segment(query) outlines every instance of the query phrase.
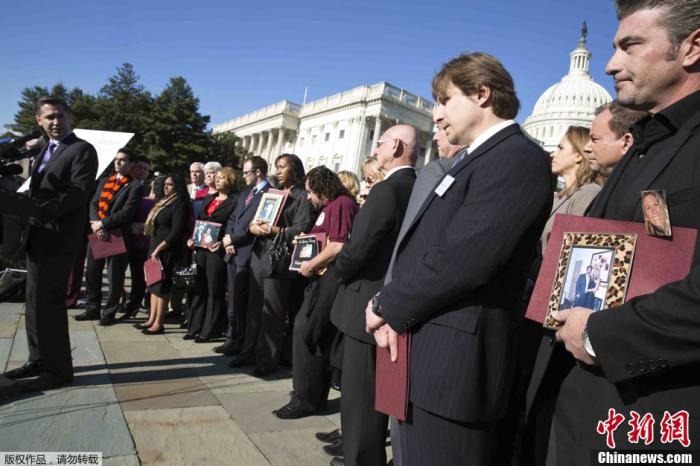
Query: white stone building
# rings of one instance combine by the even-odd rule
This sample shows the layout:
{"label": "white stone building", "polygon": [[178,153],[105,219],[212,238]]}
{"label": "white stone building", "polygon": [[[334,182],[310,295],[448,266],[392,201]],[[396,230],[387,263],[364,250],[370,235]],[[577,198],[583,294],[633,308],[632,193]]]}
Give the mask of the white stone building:
{"label": "white stone building", "polygon": [[421,157],[418,163],[419,167],[432,158],[432,116],[433,102],[384,82],[362,86],[301,105],[285,100],[214,126],[213,133],[234,132],[241,140],[245,150],[261,156],[271,164],[278,155],[287,152],[295,153],[303,160],[306,169],[323,164],[336,171],[349,170],[359,174],[360,165],[365,158],[370,155],[380,136],[387,128],[396,124],[410,124],[419,130],[422,142]]}
{"label": "white stone building", "polygon": [[542,144],[543,148],[550,152],[554,150],[569,126],[573,125],[589,127],[594,117],[594,110],[598,107],[613,100],[605,88],[595,82],[589,72],[589,65],[591,54],[586,45],[587,28],[584,21],[577,49],[570,53],[571,58],[569,72],[557,83],[548,88],[537,101],[532,114],[528,117],[523,125],[523,129],[532,137]]}

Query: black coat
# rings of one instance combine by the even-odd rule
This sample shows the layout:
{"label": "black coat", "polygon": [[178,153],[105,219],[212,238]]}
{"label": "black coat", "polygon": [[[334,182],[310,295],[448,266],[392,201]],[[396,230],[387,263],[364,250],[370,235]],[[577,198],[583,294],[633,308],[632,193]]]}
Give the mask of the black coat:
{"label": "black coat", "polygon": [[234,209],[227,221],[226,226],[226,234],[230,235],[232,244],[235,246],[236,250],[234,257],[235,264],[239,266],[249,266],[253,243],[256,237],[249,232],[248,228],[256,212],[263,193],[267,192],[270,188],[269,182],[259,191],[255,195],[248,206],[245,205],[245,201],[248,195],[254,187],[249,187],[243,190],[239,195]]}
{"label": "black coat", "polygon": [[340,286],[331,313],[331,320],[338,329],[354,338],[371,344],[375,343],[374,338],[365,332],[365,308],[368,302],[382,287],[393,249],[401,227],[416,176],[415,170],[411,168],[398,170],[387,179],[374,185],[366,201],[355,217],[350,235],[335,262],[335,271],[338,276]]}
{"label": "black coat", "polygon": [[426,200],[399,246],[393,272],[393,280],[381,291],[380,300],[385,321],[399,333],[411,331],[410,378],[410,400],[421,409],[451,419],[467,422],[494,422],[505,413],[515,361],[514,337],[526,275],[536,253],[536,245],[551,208],[550,164],[544,151],[527,138],[515,123],[493,135],[448,171],[443,186],[447,188],[439,195],[434,189]]}
{"label": "black coat", "polygon": [[217,196],[217,194],[207,195],[203,200],[202,209],[200,210],[198,220],[218,223],[222,225],[218,236],[215,241],[221,241],[225,233],[225,226],[234,209],[238,195],[234,193],[230,193],[227,197],[214,211],[210,216],[207,212],[207,209]]}
{"label": "black coat", "polygon": [[78,138],[75,134],[70,134],[57,147],[42,173],[37,172],[45,153],[46,146],[34,160],[29,195],[41,203],[47,215],[56,222],[57,228],[56,232],[41,228],[31,230],[33,236],[48,247],[63,250],[77,251],[83,246],[85,239],[85,227],[88,217],[88,201],[94,187],[98,163],[97,155],[93,146],[87,142]]}
{"label": "black coat", "polygon": [[[122,186],[110,202],[107,216],[102,221],[103,228],[107,230],[120,229],[125,240],[128,242],[131,236],[130,226],[137,212],[144,190],[142,184],[131,180],[124,186]],[[98,215],[99,201],[101,194],[105,184],[109,178],[105,178],[99,182],[96,190],[91,200],[89,207],[89,221],[95,221],[100,220]]]}

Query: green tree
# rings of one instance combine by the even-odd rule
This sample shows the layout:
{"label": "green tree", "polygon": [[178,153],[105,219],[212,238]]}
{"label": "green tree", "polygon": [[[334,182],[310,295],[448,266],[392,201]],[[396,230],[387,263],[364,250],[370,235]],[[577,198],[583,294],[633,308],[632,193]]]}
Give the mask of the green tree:
{"label": "green tree", "polygon": [[211,140],[206,128],[210,120],[210,116],[199,114],[199,99],[194,96],[192,89],[183,77],[178,76],[170,79],[168,85],[155,99],[152,113],[149,118],[149,128],[146,138],[148,146],[148,154],[154,169],[161,171],[186,171],[189,164],[194,161],[205,161],[210,152]]}
{"label": "green tree", "polygon": [[245,151],[241,144],[241,139],[232,132],[224,132],[226,133],[210,134],[211,141],[209,154],[207,160],[216,161],[220,163],[224,166],[230,166],[238,169],[242,169],[243,160],[251,154]]}

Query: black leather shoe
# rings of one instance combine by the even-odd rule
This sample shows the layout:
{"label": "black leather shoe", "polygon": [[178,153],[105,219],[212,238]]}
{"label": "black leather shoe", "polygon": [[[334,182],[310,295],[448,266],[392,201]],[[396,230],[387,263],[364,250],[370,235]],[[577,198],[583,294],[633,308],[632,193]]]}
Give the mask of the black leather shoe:
{"label": "black leather shoe", "polygon": [[35,379],[21,382],[22,392],[43,391],[61,387],[71,385],[73,381],[73,377],[60,378],[48,372],[43,372]]}
{"label": "black leather shoe", "polygon": [[233,358],[229,361],[227,365],[231,368],[235,368],[247,366],[254,364],[254,361],[250,358],[239,355],[239,356]]}
{"label": "black leather shoe", "polygon": [[156,335],[163,334],[165,333],[164,329],[164,325],[157,330],[153,331],[147,328],[142,330],[142,333],[148,335]]}
{"label": "black leather shoe", "polygon": [[196,337],[194,340],[195,343],[209,343],[213,341],[211,340],[213,339],[209,338]]}
{"label": "black leather shoe", "polygon": [[251,373],[252,376],[255,377],[260,378],[268,376],[272,371],[269,370],[264,368],[259,367],[255,367]]}
{"label": "black leather shoe", "polygon": [[344,458],[342,457],[334,457],[330,462],[330,466],[344,466]]}
{"label": "black leather shoe", "polygon": [[320,441],[326,443],[334,443],[337,439],[342,438],[342,435],[340,429],[336,429],[330,432],[316,432],[315,437]]}
{"label": "black leather shoe", "polygon": [[213,352],[227,356],[234,356],[240,353],[241,347],[227,340],[223,345],[217,346],[212,349]]}
{"label": "black leather shoe", "polygon": [[99,319],[99,325],[102,326],[110,326],[115,324],[116,322],[114,315],[110,314],[104,316]]}
{"label": "black leather shoe", "polygon": [[100,320],[100,313],[96,311],[86,311],[78,315],[74,316],[74,320],[79,321],[80,321]]}
{"label": "black leather shoe", "polygon": [[195,340],[197,337],[197,335],[193,334],[186,333],[182,338],[184,340]]}
{"label": "black leather shoe", "polygon": [[132,312],[127,312],[122,315],[115,320],[118,322],[124,322],[135,318],[138,311],[136,310]]}
{"label": "black leather shoe", "polygon": [[5,372],[3,375],[10,380],[14,380],[31,377],[38,375],[44,371],[42,364],[38,361],[29,361],[23,365],[19,367]]}
{"label": "black leather shoe", "polygon": [[313,414],[315,410],[297,398],[295,397],[286,405],[279,409],[272,412],[273,415],[280,419],[296,419],[305,417]]}
{"label": "black leather shoe", "polygon": [[328,454],[332,456],[338,456],[343,455],[343,440],[341,436],[334,442],[328,445],[323,446],[323,450]]}

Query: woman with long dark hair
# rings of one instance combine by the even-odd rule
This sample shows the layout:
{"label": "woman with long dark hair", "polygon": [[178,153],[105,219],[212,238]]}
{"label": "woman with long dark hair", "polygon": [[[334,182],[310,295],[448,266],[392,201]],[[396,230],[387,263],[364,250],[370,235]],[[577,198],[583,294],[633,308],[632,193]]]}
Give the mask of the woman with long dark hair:
{"label": "woman with long dark hair", "polygon": [[151,295],[149,319],[146,323],[138,326],[146,334],[160,334],[164,333],[163,321],[168,303],[168,299],[172,286],[172,272],[183,249],[186,235],[190,227],[192,215],[190,200],[185,182],[179,175],[172,174],[165,176],[164,187],[164,197],[155,204],[149,213],[144,225],[144,234],[151,236],[148,258],[156,258],[160,260],[163,269],[164,279],[152,285],[148,289]]}
{"label": "woman with long dark hair", "polygon": [[264,376],[277,369],[284,344],[287,331],[286,321],[293,322],[301,300],[305,279],[295,272],[289,271],[290,259],[289,255],[274,264],[269,253],[276,235],[280,235],[290,252],[293,248],[292,242],[295,236],[309,230],[313,224],[314,210],[307,198],[304,186],[305,172],[301,160],[295,154],[283,154],[275,160],[278,188],[287,192],[287,198],[279,219],[275,225],[260,221],[254,221],[249,228],[250,233],[256,236],[251,259],[251,275],[244,342],[243,347],[238,356],[229,362],[229,367],[237,367],[255,364],[253,375]]}
{"label": "woman with long dark hair", "polygon": [[[224,167],[216,172],[215,185],[218,194],[207,196],[204,200],[199,216],[199,220],[217,223],[221,225],[218,237],[213,239],[214,243],[209,246],[196,248],[195,254],[195,262],[197,266],[197,274],[194,286],[191,292],[189,319],[187,333],[183,338],[187,340],[194,339],[196,343],[204,343],[218,337],[224,327],[225,315],[226,265],[224,261],[224,248],[221,242],[225,232],[224,225],[234,209],[237,198],[237,175],[232,167]],[[191,249],[195,249],[194,240],[188,239],[187,246]]]}

